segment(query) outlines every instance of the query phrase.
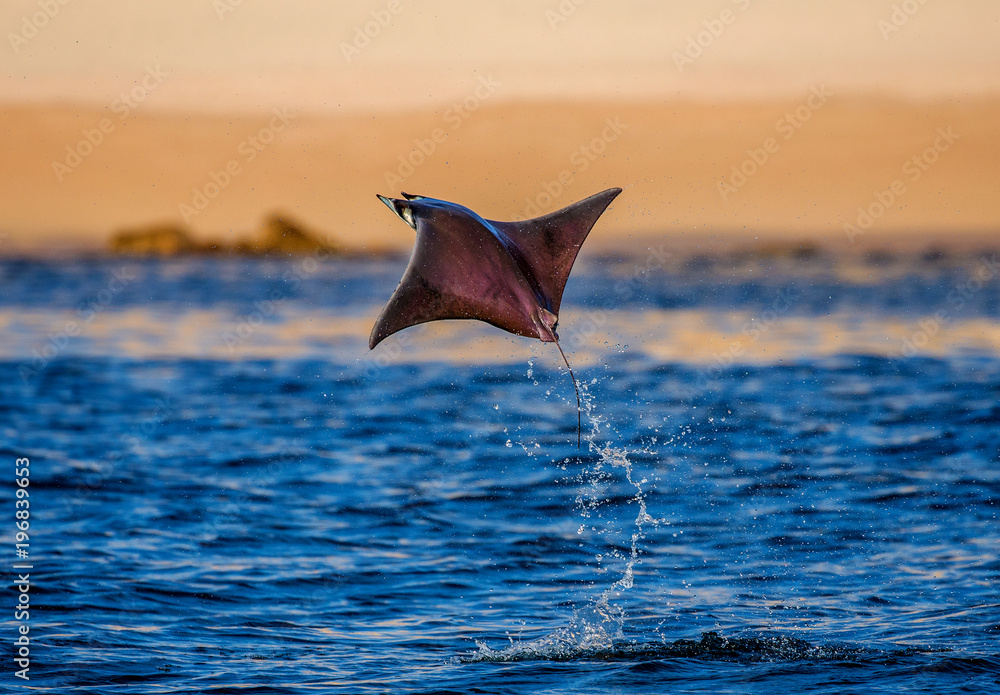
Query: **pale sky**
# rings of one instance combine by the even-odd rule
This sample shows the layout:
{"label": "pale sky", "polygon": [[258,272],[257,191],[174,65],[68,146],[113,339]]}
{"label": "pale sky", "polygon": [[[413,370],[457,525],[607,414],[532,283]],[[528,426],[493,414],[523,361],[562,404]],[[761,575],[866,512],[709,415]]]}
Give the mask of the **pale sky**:
{"label": "pale sky", "polygon": [[[733,98],[786,96],[822,83],[840,91],[919,97],[961,97],[1000,93],[1000,0],[672,0],[502,0],[474,3],[467,0],[349,0],[338,2],[283,0],[3,0],[0,17],[5,39],[0,51],[0,101],[66,100],[105,107],[154,69],[167,75],[148,96],[147,107],[217,111],[254,110],[292,102],[301,110],[340,111],[435,105],[467,95],[478,77],[490,76],[502,86],[498,98]],[[52,18],[45,15],[43,7],[59,7]]]}

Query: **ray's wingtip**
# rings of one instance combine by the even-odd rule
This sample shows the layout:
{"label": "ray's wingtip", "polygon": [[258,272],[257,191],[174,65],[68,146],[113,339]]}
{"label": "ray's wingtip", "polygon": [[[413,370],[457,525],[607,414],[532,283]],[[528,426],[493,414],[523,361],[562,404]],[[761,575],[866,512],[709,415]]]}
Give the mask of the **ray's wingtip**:
{"label": "ray's wingtip", "polygon": [[369,338],[369,350],[373,350],[386,336],[381,334],[382,317],[378,318],[373,326]]}
{"label": "ray's wingtip", "polygon": [[619,187],[612,187],[596,193],[576,204],[587,204],[600,203],[607,207],[622,193],[623,189]]}

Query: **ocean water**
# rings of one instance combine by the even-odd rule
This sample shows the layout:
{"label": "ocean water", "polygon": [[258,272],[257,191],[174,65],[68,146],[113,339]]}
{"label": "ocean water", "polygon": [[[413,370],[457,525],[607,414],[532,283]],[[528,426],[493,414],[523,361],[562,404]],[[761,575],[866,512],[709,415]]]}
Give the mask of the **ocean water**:
{"label": "ocean water", "polygon": [[[569,280],[559,334],[584,390],[584,445],[577,449],[573,387],[554,349],[469,321],[410,328],[369,354],[366,336],[406,260],[4,260],[0,265],[0,447],[6,472],[0,491],[5,519],[2,692],[77,693],[996,693],[1000,688],[1000,283],[993,252],[899,258],[675,257],[662,249],[630,256],[585,256]],[[16,556],[15,503],[30,501],[27,536]],[[27,680],[17,677],[17,630],[29,629]],[[26,487],[14,473],[20,458],[30,459]],[[27,617],[10,608],[30,601]]]}

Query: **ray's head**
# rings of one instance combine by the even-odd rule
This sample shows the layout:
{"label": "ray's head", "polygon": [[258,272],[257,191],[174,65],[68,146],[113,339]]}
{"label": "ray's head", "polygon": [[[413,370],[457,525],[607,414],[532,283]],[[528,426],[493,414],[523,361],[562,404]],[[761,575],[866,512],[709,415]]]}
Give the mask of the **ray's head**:
{"label": "ray's head", "polygon": [[378,198],[412,229],[417,230],[421,220],[433,220],[438,223],[446,222],[449,218],[470,218],[476,221],[482,222],[481,218],[469,209],[457,204],[433,198],[401,192],[402,199],[390,198],[377,194]]}

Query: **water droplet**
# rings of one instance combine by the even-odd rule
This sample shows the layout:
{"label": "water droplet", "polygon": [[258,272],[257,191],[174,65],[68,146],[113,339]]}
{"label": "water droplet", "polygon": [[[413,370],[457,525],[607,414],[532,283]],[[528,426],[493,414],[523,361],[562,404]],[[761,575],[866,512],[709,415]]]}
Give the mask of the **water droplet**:
{"label": "water droplet", "polygon": [[506,446],[507,448],[511,448],[512,447],[512,443],[510,439],[509,438],[506,442]]}

